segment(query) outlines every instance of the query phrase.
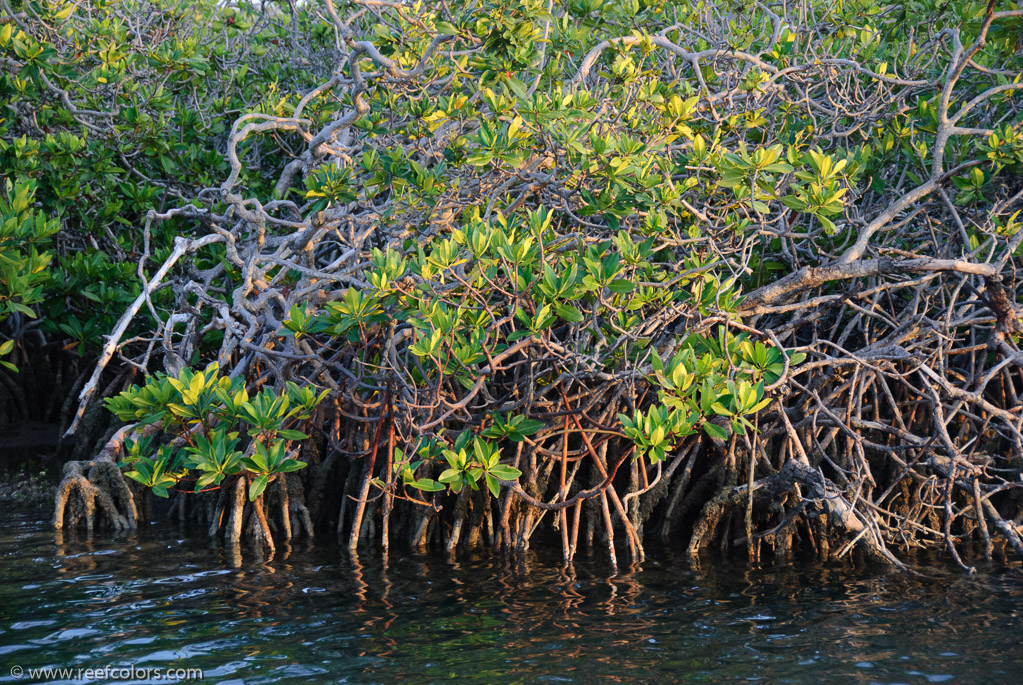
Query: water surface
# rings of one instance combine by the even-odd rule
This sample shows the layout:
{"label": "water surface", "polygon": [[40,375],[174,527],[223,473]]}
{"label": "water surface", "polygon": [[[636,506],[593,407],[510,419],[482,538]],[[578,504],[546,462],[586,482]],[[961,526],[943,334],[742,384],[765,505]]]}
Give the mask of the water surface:
{"label": "water surface", "polygon": [[613,574],[597,553],[568,570],[562,568],[558,554],[533,553],[515,562],[490,554],[415,554],[393,550],[385,567],[378,552],[353,559],[336,547],[296,545],[288,556],[261,566],[248,556],[240,561],[202,538],[167,525],[154,526],[131,538],[99,537],[56,544],[51,528],[37,515],[0,510],[0,682],[32,682],[13,678],[10,668],[127,666],[203,668],[206,682],[286,683],[492,682],[861,682],[865,683],[1012,682],[1022,679],[1023,576],[1013,570],[969,576],[936,566],[920,576],[844,564],[714,562],[693,570],[683,557],[654,549],[642,567]]}

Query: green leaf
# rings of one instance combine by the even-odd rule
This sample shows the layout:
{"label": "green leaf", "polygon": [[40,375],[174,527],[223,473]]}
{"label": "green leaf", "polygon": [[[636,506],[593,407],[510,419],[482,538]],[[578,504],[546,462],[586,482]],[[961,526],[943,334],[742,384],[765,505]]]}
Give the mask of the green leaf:
{"label": "green leaf", "polygon": [[251,481],[248,495],[250,501],[253,501],[263,493],[269,481],[269,475],[263,475]]}
{"label": "green leaf", "polygon": [[635,287],[634,283],[625,279],[616,279],[610,283],[608,287],[613,293],[621,294],[631,292]]}
{"label": "green leaf", "polygon": [[294,459],[287,459],[279,466],[278,472],[284,473],[297,471],[305,468],[308,464],[305,462]]}
{"label": "green leaf", "polygon": [[503,464],[498,464],[489,470],[489,474],[502,481],[514,481],[522,475],[520,470],[511,466]]}
{"label": "green leaf", "polygon": [[441,482],[450,484],[460,480],[462,471],[453,468],[449,468],[442,472],[438,479]]}
{"label": "green leaf", "polygon": [[733,412],[728,409],[719,402],[715,402],[711,405],[711,409],[716,415],[723,416],[731,416]]}
{"label": "green leaf", "polygon": [[302,432],[297,430],[287,429],[282,429],[278,431],[278,435],[283,438],[289,440],[306,440],[309,436]]}
{"label": "green leaf", "polygon": [[521,339],[526,337],[532,335],[532,331],[528,330],[519,330],[513,332],[507,336],[508,342],[514,342]]}
{"label": "green leaf", "polygon": [[728,431],[724,428],[712,423],[708,422],[702,427],[707,435],[715,439],[723,440],[728,437]]}
{"label": "green leaf", "polygon": [[532,435],[544,428],[546,424],[544,422],[534,419],[524,419],[515,424],[516,431],[522,435],[527,436]]}
{"label": "green leaf", "polygon": [[490,472],[485,475],[487,485],[489,490],[494,497],[499,497],[500,493],[500,488],[499,484],[497,480]]}
{"label": "green leaf", "polygon": [[559,317],[568,322],[580,322],[584,320],[584,317],[580,310],[571,305],[557,303],[554,306],[555,311]]}
{"label": "green leaf", "polygon": [[440,35],[450,36],[454,36],[458,34],[457,28],[449,22],[443,21],[437,21],[435,24],[435,28]]}
{"label": "green leaf", "polygon": [[422,491],[431,492],[436,492],[446,490],[445,486],[429,478],[422,478],[407,484],[412,487]]}

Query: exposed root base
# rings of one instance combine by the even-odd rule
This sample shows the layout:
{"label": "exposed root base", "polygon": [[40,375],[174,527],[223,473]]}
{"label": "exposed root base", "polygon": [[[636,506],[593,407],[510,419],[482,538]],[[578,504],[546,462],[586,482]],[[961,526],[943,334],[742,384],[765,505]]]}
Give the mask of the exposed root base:
{"label": "exposed root base", "polygon": [[92,533],[102,521],[118,532],[135,530],[139,517],[134,496],[131,489],[115,464],[105,460],[89,461],[68,461],[63,468],[63,479],[57,489],[55,500],[54,526],[58,531],[66,527],[73,527],[83,522],[88,533]]}
{"label": "exposed root base", "polygon": [[[824,475],[828,460],[812,465],[794,432],[780,439],[781,450],[751,466],[749,445],[693,438],[664,463],[644,469],[627,451],[609,459],[609,441],[592,444],[584,431],[571,462],[569,446],[562,446],[561,457],[539,460],[520,443],[514,459],[524,475],[496,497],[487,489],[418,495],[397,489],[381,490],[390,465],[371,460],[373,440],[380,440],[379,422],[362,422],[346,444],[368,448],[354,455],[311,441],[303,447],[302,458],[312,467],[273,479],[259,498],[248,501],[249,480],[243,475],[229,478],[216,490],[200,493],[173,491],[168,507],[159,507],[170,519],[204,526],[210,537],[234,547],[238,556],[241,543],[251,546],[258,558],[267,559],[297,538],[314,539],[317,529],[331,528],[340,544],[352,550],[379,543],[385,550],[394,542],[416,549],[435,548],[454,553],[459,549],[485,547],[515,555],[528,550],[535,533],[544,529],[560,537],[564,560],[571,562],[581,545],[601,548],[612,564],[642,561],[649,541],[685,540],[685,549],[694,560],[713,545],[725,552],[743,547],[754,561],[765,551],[781,557],[797,549],[839,559],[855,548],[875,562],[904,567],[891,548],[943,547],[955,536],[980,540],[989,559],[995,547],[992,535],[1004,542],[1003,552],[1023,558],[1023,542],[1013,517],[1002,514],[1014,501],[979,496],[979,481],[958,478],[949,492],[935,486],[936,480],[892,479],[891,500],[912,503],[881,510],[850,484],[840,486]],[[105,525],[116,531],[132,530],[158,500],[135,494],[112,460],[129,433],[127,428],[117,432],[95,460],[68,462],[55,499],[55,529],[83,526],[90,533]],[[983,513],[980,517],[962,517],[956,531],[944,523],[936,505],[947,499]],[[895,515],[909,522],[918,535],[897,537],[891,520]],[[950,470],[950,465],[931,460],[929,468]],[[954,544],[946,548],[965,569]]]}

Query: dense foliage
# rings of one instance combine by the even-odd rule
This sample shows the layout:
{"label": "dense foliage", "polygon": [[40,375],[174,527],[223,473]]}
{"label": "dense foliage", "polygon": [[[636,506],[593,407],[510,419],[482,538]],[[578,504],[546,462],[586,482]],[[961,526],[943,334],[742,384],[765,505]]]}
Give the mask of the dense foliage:
{"label": "dense foliage", "polygon": [[[229,167],[222,153],[233,121],[244,111],[274,111],[288,95],[278,92],[281,81],[296,89],[310,88],[320,80],[316,43],[303,41],[305,50],[279,47],[294,34],[284,33],[278,17],[219,7],[213,2],[167,2],[153,3],[91,2],[80,8],[73,3],[7,3],[0,10],[0,168],[4,177],[17,186],[7,193],[33,193],[35,210],[60,227],[51,274],[40,309],[43,329],[93,354],[126,306],[141,292],[136,262],[147,246],[140,230],[148,211],[185,203],[221,182]],[[169,224],[153,229],[151,258],[161,260],[169,254],[177,226]],[[11,298],[31,304],[41,301],[35,291],[12,285]],[[263,174],[258,168],[243,177],[247,184],[268,193]],[[43,241],[53,230],[37,230],[31,240]],[[317,34],[306,22],[302,35]],[[30,236],[14,236],[24,243]]]}
{"label": "dense foliage", "polygon": [[[100,392],[119,416],[154,441],[118,435],[104,455],[125,447],[133,478],[174,496],[179,515],[186,511],[183,480],[221,489],[193,511],[217,534],[231,483],[262,483],[306,461],[302,481],[328,493],[321,513],[353,547],[379,522],[386,545],[392,518],[415,545],[440,535],[450,548],[489,536],[495,546],[523,547],[548,511],[570,559],[585,515],[589,538],[600,530],[614,559],[614,530],[624,530],[632,555],[642,556],[643,523],[654,519],[665,536],[684,526],[694,553],[714,539],[783,551],[798,540],[824,551],[836,535],[893,562],[888,545],[943,544],[958,559],[957,544],[977,539],[991,555],[991,525],[1018,551],[1016,475],[1023,452],[1015,285],[1011,278],[1020,246],[1020,11],[1014,3],[747,2],[490,0],[480,3],[403,3],[378,0],[223,7],[213,3],[5,4],[0,95],[7,109],[0,164],[43,222],[59,220],[50,284],[24,284],[20,304],[38,301],[44,327],[100,357],[77,414]],[[260,433],[257,422],[305,406],[305,456],[291,456],[288,435]],[[280,478],[280,524],[257,513],[264,541],[296,514],[286,492],[295,475]],[[38,274],[45,259],[24,246],[21,270]],[[135,370],[167,373],[128,389]],[[325,389],[332,401],[303,406],[294,393],[317,399]]]}

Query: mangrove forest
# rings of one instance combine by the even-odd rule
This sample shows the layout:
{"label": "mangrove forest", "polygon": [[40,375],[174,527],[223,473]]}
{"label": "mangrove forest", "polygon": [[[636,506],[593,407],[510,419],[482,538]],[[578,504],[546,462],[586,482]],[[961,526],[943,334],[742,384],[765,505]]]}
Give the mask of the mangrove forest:
{"label": "mangrove forest", "polygon": [[53,501],[53,526],[61,539],[133,531],[152,520],[178,520],[248,559],[270,560],[301,539],[371,555],[397,549],[518,555],[542,545],[570,563],[583,548],[619,568],[663,547],[695,563],[709,551],[739,558],[854,557],[901,569],[919,550],[931,550],[967,572],[979,563],[1017,565],[1023,554],[1023,322],[1020,318],[1023,254],[1023,4],[999,0],[444,0],[88,0],[0,0],[0,425],[36,420],[58,424],[67,458]]}

